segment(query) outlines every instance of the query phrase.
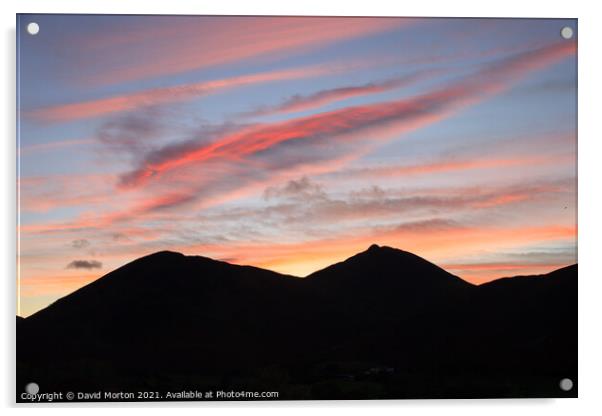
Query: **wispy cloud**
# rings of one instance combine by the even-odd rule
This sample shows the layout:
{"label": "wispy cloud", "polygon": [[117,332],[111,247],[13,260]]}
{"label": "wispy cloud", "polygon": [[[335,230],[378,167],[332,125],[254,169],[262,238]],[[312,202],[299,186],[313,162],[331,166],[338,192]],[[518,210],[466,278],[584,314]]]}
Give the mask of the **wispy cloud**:
{"label": "wispy cloud", "polygon": [[490,212],[497,207],[528,202],[553,201],[570,193],[573,185],[572,179],[492,186],[451,187],[447,189],[433,189],[423,188],[414,190],[374,186],[367,188],[362,188],[342,193],[335,188],[333,192],[307,177],[296,180],[292,180],[279,187],[268,187],[263,194],[269,204],[262,208],[236,209],[201,218],[208,222],[220,223],[235,218],[244,218],[248,221],[266,224],[271,229],[279,229],[293,225],[301,225],[310,223],[317,225],[327,233],[332,233],[331,223],[343,228],[347,228],[355,223],[371,222],[377,224],[389,219],[394,219],[402,215],[407,218],[421,218],[437,215],[456,215],[462,212],[470,212],[476,219],[480,210]]}
{"label": "wispy cloud", "polygon": [[161,108],[153,107],[149,107],[133,112],[128,112],[110,117],[99,125],[96,131],[95,138],[96,142],[102,146],[101,150],[106,150],[109,156],[118,159],[125,158],[129,159],[128,162],[137,161],[140,155],[150,151],[156,146],[156,141],[162,137],[168,129],[166,125],[164,114]]}
{"label": "wispy cloud", "polygon": [[98,261],[94,260],[73,260],[73,261],[69,263],[66,267],[68,269],[98,269],[102,268],[102,263]]}
{"label": "wispy cloud", "polygon": [[[120,176],[121,189],[137,189],[149,182],[157,182],[160,187],[150,190],[152,196],[138,201],[127,209],[120,209],[110,213],[77,221],[72,224],[56,224],[60,228],[78,229],[97,226],[105,226],[114,222],[192,203],[199,199],[209,200],[243,194],[245,189],[257,189],[257,185],[268,186],[270,181],[283,179],[281,174],[290,174],[303,169],[326,172],[337,166],[336,161],[361,154],[373,146],[410,131],[440,120],[465,107],[506,88],[533,70],[544,67],[574,53],[575,45],[571,42],[563,42],[514,56],[483,69],[470,77],[421,95],[407,99],[352,107],[272,124],[247,127],[224,135],[207,144],[204,135],[186,141],[163,147],[144,156],[137,169]],[[159,179],[168,172],[166,188]],[[23,229],[37,230],[36,226],[30,225]],[[507,202],[499,200],[487,203],[495,204]],[[192,166],[192,171],[177,171]]]}
{"label": "wispy cloud", "polygon": [[374,243],[412,251],[475,283],[506,275],[540,273],[576,261],[576,152],[573,111],[576,41],[557,38],[557,20],[445,20],[361,18],[309,18],[149,16],[80,16],[73,25],[69,16],[39,16],[48,35],[35,40],[37,47],[20,46],[25,67],[42,60],[48,64],[43,71],[22,71],[20,135],[20,265],[24,310],[31,311],[139,256],[166,249],[303,275],[353,255]]}
{"label": "wispy cloud", "polygon": [[89,138],[87,139],[74,139],[54,141],[50,142],[27,145],[23,145],[19,146],[18,150],[19,156],[25,156],[34,153],[42,152],[52,150],[75,147],[76,146],[83,146],[93,144],[96,142],[93,139]]}
{"label": "wispy cloud", "polygon": [[[159,177],[166,172],[191,164],[200,164],[217,160],[236,160],[267,151],[285,143],[294,142],[306,143],[309,149],[318,142],[347,143],[364,140],[369,136],[372,143],[388,140],[401,134],[441,120],[463,108],[501,91],[531,72],[567,57],[575,52],[575,44],[571,42],[554,43],[546,47],[516,55],[488,67],[467,78],[427,93],[406,99],[345,108],[315,115],[256,127],[233,133],[207,144],[195,138],[151,152],[136,169],[121,176],[122,187],[136,187]],[[342,151],[349,151],[348,147],[340,146]]]}
{"label": "wispy cloud", "polygon": [[79,249],[86,248],[90,246],[90,242],[86,239],[77,239],[72,241],[72,247],[75,248]]}
{"label": "wispy cloud", "polygon": [[255,242],[246,244],[242,243],[217,246],[208,244],[194,245],[177,247],[178,250],[188,253],[212,253],[225,257],[236,257],[241,264],[248,263],[285,273],[297,275],[304,275],[346,258],[365,249],[373,243],[407,249],[433,261],[444,263],[444,259],[479,250],[494,249],[563,240],[570,241],[576,237],[576,226],[549,225],[512,227],[487,224],[476,226],[442,218],[434,218],[427,220],[410,221],[393,225],[366,228],[362,233],[354,229],[352,233],[343,233],[338,235],[295,242]]}
{"label": "wispy cloud", "polygon": [[55,209],[91,205],[107,202],[107,196],[112,192],[115,175],[109,174],[90,174],[78,176],[64,175],[32,176],[19,179],[18,185],[20,190],[22,212],[48,212]]}
{"label": "wispy cloud", "polygon": [[271,186],[265,189],[264,194],[264,198],[268,200],[276,198],[289,197],[296,199],[300,199],[304,200],[313,199],[317,196],[324,197],[325,195],[322,187],[318,184],[311,181],[308,177],[304,176],[298,180],[291,180],[281,187],[277,187]]}
{"label": "wispy cloud", "polygon": [[414,176],[461,171],[485,169],[506,168],[518,166],[562,163],[573,161],[575,157],[563,155],[520,155],[522,156],[505,157],[501,158],[495,157],[482,157],[472,156],[471,158],[449,157],[431,161],[411,164],[393,164],[377,166],[357,168],[349,168],[330,173],[326,176],[337,179],[345,180],[351,177],[356,178],[395,178],[407,176]]}
{"label": "wispy cloud", "polygon": [[138,109],[173,103],[188,101],[206,95],[233,88],[256,84],[318,76],[338,71],[341,67],[315,66],[276,71],[264,72],[214,80],[179,85],[171,87],[158,88],[93,100],[41,108],[27,111],[26,116],[38,121],[49,122],[63,122],[97,117],[113,113],[120,113]]}
{"label": "wispy cloud", "polygon": [[[147,17],[144,25],[120,26],[117,35],[108,28],[74,42],[73,47],[96,56],[90,60],[97,68],[92,67],[82,75],[86,83],[101,84],[120,83],[133,80],[171,75],[226,64],[233,64],[258,58],[274,60],[278,57],[300,54],[325,47],[334,43],[379,33],[418,23],[420,19],[376,18],[243,17],[220,17],[219,22],[212,18],[179,16],[179,23],[174,24],[173,17]],[[108,63],[102,60],[103,52],[110,52],[117,58]]]}
{"label": "wispy cloud", "polygon": [[341,87],[322,90],[309,95],[295,95],[287,99],[279,105],[269,107],[264,107],[242,114],[244,116],[258,116],[305,111],[323,106],[332,103],[355,97],[365,96],[390,91],[411,85],[417,82],[433,76],[438,71],[430,70],[424,70],[412,74],[388,79],[383,81],[366,83],[362,85]]}

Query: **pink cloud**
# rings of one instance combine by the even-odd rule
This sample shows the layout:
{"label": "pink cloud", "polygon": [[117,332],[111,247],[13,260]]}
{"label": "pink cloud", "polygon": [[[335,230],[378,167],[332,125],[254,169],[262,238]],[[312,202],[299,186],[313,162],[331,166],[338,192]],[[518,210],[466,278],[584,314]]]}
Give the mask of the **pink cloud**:
{"label": "pink cloud", "polygon": [[126,187],[138,187],[168,171],[193,163],[197,164],[220,159],[237,159],[268,150],[285,142],[296,141],[312,142],[318,140],[338,141],[347,143],[370,136],[374,140],[384,141],[443,119],[465,107],[501,91],[529,73],[574,54],[576,49],[574,42],[560,42],[535,50],[518,54],[486,68],[467,78],[433,91],[407,99],[345,108],[319,114],[251,128],[230,134],[207,145],[193,140],[164,148],[149,155],[139,167],[123,176],[121,184]]}
{"label": "pink cloud", "polygon": [[35,144],[27,145],[22,145],[17,148],[18,152],[20,156],[27,155],[31,153],[39,152],[63,148],[68,147],[88,145],[95,143],[94,139],[73,139],[71,140],[63,140],[44,143]]}
{"label": "pink cloud", "polygon": [[417,82],[433,76],[437,71],[422,71],[409,75],[393,78],[378,82],[372,82],[357,86],[349,86],[323,90],[306,96],[298,95],[291,97],[279,105],[271,107],[261,108],[243,115],[252,116],[285,113],[304,111],[316,108],[342,100],[390,91],[406,86],[411,85]]}
{"label": "pink cloud", "polygon": [[47,212],[54,209],[77,206],[92,205],[99,203],[106,203],[107,195],[112,192],[112,184],[115,180],[115,175],[107,174],[91,174],[75,176],[63,175],[39,176],[34,176],[19,178],[18,184],[22,212]]}
{"label": "pink cloud", "polygon": [[97,52],[101,57],[103,51],[114,55],[110,65],[101,60],[97,64],[100,69],[87,82],[105,84],[115,83],[174,74],[270,55],[271,60],[281,56],[301,53],[337,42],[374,34],[416,23],[417,19],[384,18],[276,17],[232,17],[190,19],[182,16],[179,24],[173,24],[173,20],[157,18],[146,21],[155,24],[142,27],[136,26],[130,30],[121,28],[118,35],[104,32],[81,40],[75,45],[83,50]]}
{"label": "pink cloud", "polygon": [[341,178],[346,180],[350,177],[359,178],[382,178],[406,176],[416,176],[459,171],[502,168],[516,166],[553,164],[570,162],[574,162],[574,157],[568,157],[564,155],[546,155],[542,156],[525,156],[498,158],[480,158],[474,157],[470,159],[463,159],[454,158],[448,160],[444,159],[430,162],[407,165],[380,166],[360,168],[351,168],[333,172],[329,175],[333,178]]}
{"label": "pink cloud", "polygon": [[[468,105],[502,89],[534,69],[544,67],[574,53],[575,47],[568,42],[521,54],[484,69],[468,79],[409,99],[347,108],[311,116],[246,129],[225,135],[209,145],[200,145],[194,140],[168,147],[148,156],[139,167],[122,178],[124,189],[139,188],[150,180],[155,181],[163,175],[187,166],[204,167],[211,163],[231,162],[244,171],[236,173],[240,179],[226,188],[213,187],[226,177],[231,177],[233,172],[228,170],[217,174],[191,176],[183,188],[176,187],[172,181],[168,181],[168,187],[151,189],[152,196],[134,200],[133,205],[102,214],[88,215],[73,222],[41,225],[27,225],[22,227],[23,232],[51,232],[61,230],[77,230],[106,226],[118,221],[143,218],[146,214],[195,200],[203,189],[203,203],[229,195],[240,196],[252,189],[259,189],[257,184],[267,185],[265,181],[257,180],[248,169],[254,168],[254,163],[247,163],[250,157],[273,149],[280,144],[293,141],[309,145],[304,150],[310,152],[304,161],[289,166],[275,167],[269,159],[253,159],[252,162],[264,162],[271,175],[294,167],[311,166],[321,172],[328,172],[332,160],[345,160],[345,156],[361,154],[361,148],[347,146],[370,137],[369,145],[384,141],[403,133],[440,120]],[[329,145],[335,142],[341,151],[324,159],[318,159],[320,147],[315,147],[316,143]],[[494,205],[512,202],[506,199],[488,202]],[[295,154],[303,156],[304,149],[300,148]]]}
{"label": "pink cloud", "polygon": [[255,84],[310,77],[331,73],[340,70],[334,67],[320,66],[307,67],[245,75],[203,82],[185,84],[172,87],[158,88],[133,93],[125,94],[94,100],[47,107],[26,112],[27,116],[38,121],[51,122],[61,122],[102,116],[107,114],[131,111],[139,108],[186,101],[227,89]]}

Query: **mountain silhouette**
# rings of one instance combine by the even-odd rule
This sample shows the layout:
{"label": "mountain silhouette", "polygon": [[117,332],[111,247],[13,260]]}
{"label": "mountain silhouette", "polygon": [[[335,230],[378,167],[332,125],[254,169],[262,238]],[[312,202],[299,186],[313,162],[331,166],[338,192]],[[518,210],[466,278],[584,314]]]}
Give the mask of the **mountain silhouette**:
{"label": "mountain silhouette", "polygon": [[365,251],[355,255],[344,261],[327,267],[308,276],[306,280],[317,281],[325,285],[336,285],[338,289],[361,286],[365,289],[374,288],[379,288],[407,290],[424,290],[444,288],[449,290],[453,287],[461,288],[473,285],[451,274],[422,258],[411,253],[385,246],[381,247],[374,244]]}
{"label": "mountain silhouette", "polygon": [[254,267],[235,265],[203,257],[163,251],[132,261],[26,318],[17,318],[17,395],[28,382],[39,383],[41,391],[142,391],[213,390],[279,391],[281,399],[442,398],[469,397],[576,397],[577,388],[564,393],[557,384],[565,377],[577,382],[577,264],[544,275],[507,278],[476,286],[411,253],[375,244],[365,251],[301,279]]}

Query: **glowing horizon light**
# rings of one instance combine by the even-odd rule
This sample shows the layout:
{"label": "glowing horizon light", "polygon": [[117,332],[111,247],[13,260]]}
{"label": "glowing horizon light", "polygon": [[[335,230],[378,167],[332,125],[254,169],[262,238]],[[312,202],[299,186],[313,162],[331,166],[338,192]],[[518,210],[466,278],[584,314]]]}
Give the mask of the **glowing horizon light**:
{"label": "glowing horizon light", "polygon": [[[27,316],[128,262],[153,252],[169,250],[264,268],[301,277],[362,252],[372,244],[390,246],[414,253],[477,285],[504,276],[546,273],[577,261],[576,110],[576,31],[568,38],[559,35],[563,27],[576,28],[571,19],[479,19],[145,16],[22,15],[19,38],[18,178],[19,202],[19,315]],[[26,32],[32,19],[43,29],[34,37]],[[511,24],[512,30],[502,37],[499,30]]]}

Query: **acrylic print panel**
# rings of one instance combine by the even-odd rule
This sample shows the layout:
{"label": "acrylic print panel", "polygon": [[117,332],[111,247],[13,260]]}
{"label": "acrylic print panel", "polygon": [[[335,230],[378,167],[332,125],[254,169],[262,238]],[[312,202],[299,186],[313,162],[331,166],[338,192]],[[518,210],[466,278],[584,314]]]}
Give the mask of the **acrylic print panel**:
{"label": "acrylic print panel", "polygon": [[538,397],[577,397],[576,83],[577,21],[570,19],[492,19],[64,15],[18,15],[18,111],[19,221],[16,401],[102,401],[373,399]]}

